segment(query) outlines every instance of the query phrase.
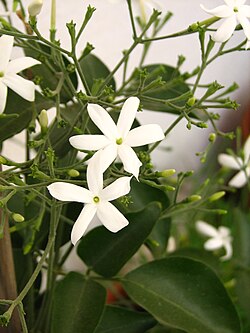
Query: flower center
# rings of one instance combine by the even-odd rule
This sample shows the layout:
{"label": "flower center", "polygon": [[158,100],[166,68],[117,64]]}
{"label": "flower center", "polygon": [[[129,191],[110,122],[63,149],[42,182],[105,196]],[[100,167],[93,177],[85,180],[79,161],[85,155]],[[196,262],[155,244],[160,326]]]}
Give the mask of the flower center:
{"label": "flower center", "polygon": [[117,145],[121,145],[123,143],[123,139],[122,138],[118,138],[117,140],[116,138],[116,143]]}
{"label": "flower center", "polygon": [[0,78],[3,77],[4,77],[4,72],[0,71]]}
{"label": "flower center", "polygon": [[233,11],[236,13],[239,11],[238,8],[239,7],[234,7]]}
{"label": "flower center", "polygon": [[100,199],[98,196],[95,196],[93,199],[94,203],[99,203]]}

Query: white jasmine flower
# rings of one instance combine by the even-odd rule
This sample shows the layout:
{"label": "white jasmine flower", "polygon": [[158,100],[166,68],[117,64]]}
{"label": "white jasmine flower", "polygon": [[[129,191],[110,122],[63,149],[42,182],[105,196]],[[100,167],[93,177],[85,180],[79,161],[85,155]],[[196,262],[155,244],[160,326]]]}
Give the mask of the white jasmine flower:
{"label": "white jasmine flower", "polygon": [[10,88],[23,98],[29,101],[34,101],[35,97],[35,86],[33,82],[25,79],[16,74],[25,69],[40,63],[40,62],[30,57],[21,57],[17,59],[10,61],[10,58],[13,46],[14,41],[14,37],[5,35],[0,37],[0,94],[0,114],[4,111],[6,103],[7,97],[7,88]]}
{"label": "white jasmine flower", "polygon": [[109,203],[112,201],[120,197],[129,193],[130,189],[130,177],[121,177],[103,189],[103,176],[100,161],[100,155],[97,154],[90,162],[87,169],[87,177],[88,189],[70,183],[56,182],[48,186],[48,189],[51,195],[55,198],[62,201],[71,201],[83,203],[85,204],[80,214],[73,227],[71,234],[71,240],[74,246],[83,235],[96,214],[102,224],[109,230],[115,233],[128,225],[128,221],[113,204]]}
{"label": "white jasmine flower", "polygon": [[70,138],[69,140],[72,146],[80,150],[102,150],[103,171],[115,160],[117,156],[121,159],[125,170],[138,178],[139,169],[142,164],[134,151],[131,147],[136,147],[162,140],[164,138],[164,134],[160,126],[156,124],[143,125],[130,130],[136,115],[139,105],[139,99],[136,97],[130,97],[125,102],[122,108],[118,121],[116,125],[111,117],[105,109],[96,104],[88,104],[88,112],[91,119],[102,132],[105,135],[77,135]]}
{"label": "white jasmine flower", "polygon": [[227,260],[231,258],[233,250],[232,249],[232,239],[230,229],[226,227],[222,226],[221,226],[217,229],[209,224],[203,221],[197,221],[196,223],[196,227],[197,231],[206,236],[210,237],[211,238],[204,243],[204,248],[209,251],[217,250],[221,248],[225,249],[226,253],[222,258],[221,256],[221,260]]}
{"label": "white jasmine flower", "polygon": [[30,16],[37,16],[41,11],[43,4],[43,0],[34,0],[32,1],[31,1],[28,7],[28,11]]}
{"label": "white jasmine flower", "polygon": [[221,18],[225,18],[225,20],[222,24],[212,36],[212,39],[216,42],[224,42],[228,40],[232,35],[238,22],[240,23],[248,40],[250,40],[250,23],[248,19],[250,16],[250,6],[245,4],[246,0],[224,0],[225,4],[214,8],[210,10],[201,5],[201,8],[211,15]]}
{"label": "white jasmine flower", "polygon": [[223,166],[230,168],[234,170],[241,170],[229,181],[229,186],[240,188],[247,184],[248,180],[250,176],[250,136],[249,136],[244,145],[243,150],[243,159],[242,157],[234,156],[227,154],[219,154],[218,158],[218,162]]}

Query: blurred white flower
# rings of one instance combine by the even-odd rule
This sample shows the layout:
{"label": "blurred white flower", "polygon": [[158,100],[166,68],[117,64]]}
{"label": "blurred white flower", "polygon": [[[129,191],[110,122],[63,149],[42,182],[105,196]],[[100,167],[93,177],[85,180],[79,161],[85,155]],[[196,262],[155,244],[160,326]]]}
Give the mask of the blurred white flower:
{"label": "blurred white flower", "polygon": [[105,135],[78,135],[74,136],[69,139],[71,145],[77,149],[82,150],[98,150],[102,151],[102,160],[103,170],[106,170],[117,157],[118,156],[122,162],[126,171],[132,174],[138,179],[139,169],[142,164],[134,151],[131,147],[136,147],[162,140],[164,138],[164,134],[160,126],[156,124],[143,125],[130,130],[136,116],[140,100],[136,97],[130,97],[125,102],[123,106],[118,120],[116,125],[111,117],[105,109],[96,104],[88,104],[88,110],[89,116],[96,125],[103,133]]}
{"label": "blurred white flower", "polygon": [[225,248],[226,254],[220,259],[224,261],[229,260],[232,256],[233,251],[232,248],[232,238],[231,233],[229,228],[222,226],[221,226],[217,229],[209,224],[203,221],[197,221],[196,223],[196,227],[197,231],[204,235],[208,237],[210,237],[211,238],[204,243],[204,248],[209,251],[217,250],[221,248]]}
{"label": "blurred white flower", "polygon": [[10,58],[13,46],[14,41],[14,37],[6,35],[0,37],[0,94],[0,114],[4,111],[6,105],[7,95],[7,89],[10,88],[23,98],[29,101],[34,101],[35,97],[35,84],[31,81],[25,79],[16,74],[25,69],[40,63],[40,62],[30,57],[22,57],[10,61]]}
{"label": "blurred white flower", "polygon": [[41,11],[43,4],[43,0],[34,0],[32,1],[31,1],[28,7],[28,11],[30,16],[37,16]]}
{"label": "blurred white flower", "polygon": [[[250,40],[250,23],[248,19],[250,16],[250,6],[245,4],[246,0],[224,0],[225,4],[214,8],[210,10],[201,5],[201,8],[211,15],[221,18],[225,18],[225,20],[217,30],[211,37],[216,42],[224,42],[228,40],[232,35],[235,29],[238,22],[240,23],[248,40]],[[246,47],[249,45],[247,43]]]}
{"label": "blurred white flower", "polygon": [[83,203],[85,204],[80,214],[73,227],[71,234],[71,241],[74,246],[84,234],[96,214],[98,218],[105,227],[112,232],[117,232],[128,225],[128,221],[113,204],[109,203],[112,201],[120,197],[129,193],[130,189],[130,177],[121,177],[103,189],[103,177],[100,154],[96,154],[91,160],[87,169],[87,179],[88,189],[72,184],[64,182],[55,182],[48,186],[48,189],[51,195],[55,198],[62,201],[71,201]]}
{"label": "blurred white flower", "polygon": [[218,161],[221,165],[229,168],[235,170],[241,170],[230,180],[229,185],[236,188],[240,188],[247,184],[248,180],[250,176],[250,136],[249,136],[244,145],[243,150],[243,159],[242,157],[234,156],[227,154],[219,154],[218,157]]}

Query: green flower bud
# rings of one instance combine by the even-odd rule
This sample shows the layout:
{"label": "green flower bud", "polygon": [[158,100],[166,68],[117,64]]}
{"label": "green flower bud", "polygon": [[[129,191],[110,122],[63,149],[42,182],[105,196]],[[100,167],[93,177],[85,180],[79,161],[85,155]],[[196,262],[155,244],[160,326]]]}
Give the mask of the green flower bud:
{"label": "green flower bud", "polygon": [[70,177],[75,178],[73,177],[78,177],[80,175],[79,171],[74,169],[69,169],[71,170],[67,170],[69,171],[67,172]]}
{"label": "green flower bud", "polygon": [[224,196],[226,192],[224,191],[219,191],[221,192],[217,192],[210,196],[208,199],[209,202],[217,201],[218,200]]}
{"label": "green flower bud", "polygon": [[191,107],[195,104],[196,100],[197,99],[193,96],[194,97],[189,98],[187,102],[187,104],[190,108]]}
{"label": "green flower bud", "polygon": [[24,221],[25,220],[23,216],[22,215],[18,213],[14,213],[12,216],[12,217],[14,221],[19,223]]}
{"label": "green flower bud", "polygon": [[209,137],[209,141],[211,142],[215,142],[216,138],[216,134],[214,133],[210,133]]}
{"label": "green flower bud", "polygon": [[166,178],[171,176],[175,174],[176,172],[176,170],[174,169],[166,169],[168,170],[164,170],[159,172],[158,171],[154,174],[158,177],[162,177]]}
{"label": "green flower bud", "polygon": [[202,197],[199,195],[192,195],[190,196],[185,199],[184,198],[184,202],[190,203],[195,202],[201,200]]}
{"label": "green flower bud", "polygon": [[0,164],[4,164],[4,165],[8,163],[8,161],[2,156],[0,156]]}

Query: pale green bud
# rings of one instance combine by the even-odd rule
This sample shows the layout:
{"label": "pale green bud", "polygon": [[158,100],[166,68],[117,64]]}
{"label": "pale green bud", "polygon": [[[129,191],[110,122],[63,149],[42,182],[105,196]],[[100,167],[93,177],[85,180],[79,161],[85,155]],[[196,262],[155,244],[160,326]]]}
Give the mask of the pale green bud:
{"label": "pale green bud", "polygon": [[189,98],[187,102],[187,105],[191,107],[195,104],[196,100],[197,99],[193,96],[194,97]]}
{"label": "pale green bud", "polygon": [[209,202],[217,201],[218,200],[224,196],[226,192],[224,191],[219,191],[221,192],[217,192],[210,196],[208,199]]}
{"label": "pale green bud", "polygon": [[23,216],[22,215],[18,213],[14,213],[12,216],[12,217],[14,221],[20,223],[18,222],[23,222],[25,220]]}
{"label": "pale green bud", "polygon": [[69,169],[71,170],[67,170],[69,171],[67,172],[70,177],[78,177],[80,175],[79,171],[74,169]]}
{"label": "pale green bud", "polygon": [[43,4],[43,0],[35,0],[31,1],[31,2],[28,7],[28,11],[29,15],[35,17],[33,16],[37,16],[40,12],[42,8]]}
{"label": "pale green bud", "polygon": [[166,178],[171,176],[175,174],[176,172],[176,170],[174,169],[167,169],[159,172],[158,171],[155,173],[157,177],[162,177]]}
{"label": "pale green bud", "polygon": [[195,202],[201,200],[202,197],[199,195],[192,195],[188,197],[183,201],[185,201],[189,203]]}
{"label": "pale green bud", "polygon": [[210,133],[209,137],[209,141],[211,142],[215,142],[216,138],[216,134],[214,133]]}
{"label": "pale green bud", "polygon": [[7,162],[7,160],[2,156],[0,156],[0,164],[6,164]]}

